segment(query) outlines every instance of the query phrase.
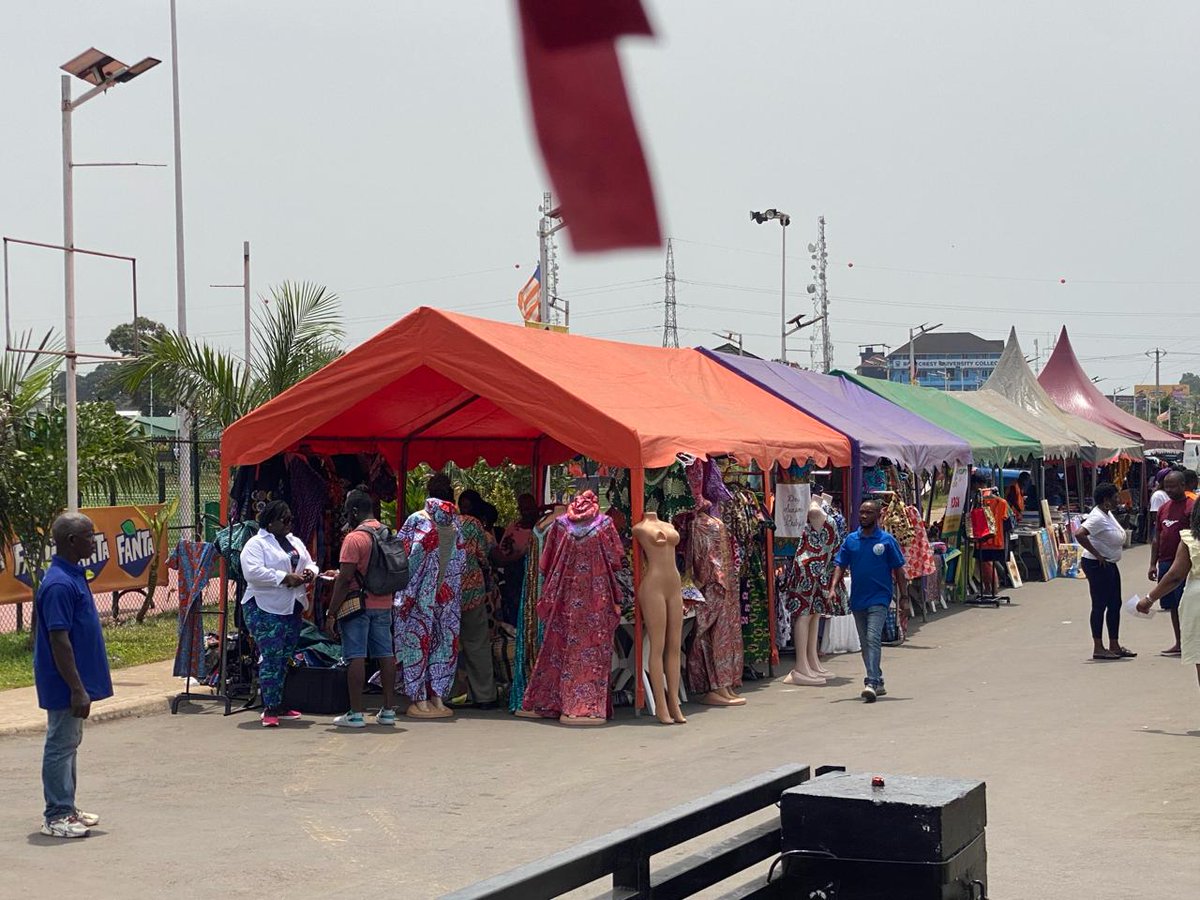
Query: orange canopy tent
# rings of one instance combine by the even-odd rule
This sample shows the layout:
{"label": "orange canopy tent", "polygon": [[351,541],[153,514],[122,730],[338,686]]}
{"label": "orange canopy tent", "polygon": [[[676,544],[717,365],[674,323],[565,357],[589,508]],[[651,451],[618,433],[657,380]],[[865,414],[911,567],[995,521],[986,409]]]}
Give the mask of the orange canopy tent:
{"label": "orange canopy tent", "polygon": [[[701,457],[728,455],[769,468],[812,459],[820,465],[849,466],[852,457],[848,438],[694,350],[648,347],[531,329],[422,307],[228,427],[222,435],[222,520],[227,516],[229,467],[262,462],[279,453],[305,446],[331,453],[379,451],[402,475],[421,461],[438,468],[449,460],[467,466],[482,458],[493,464],[505,460],[533,466],[538,485],[542,466],[582,454],[596,461],[630,469],[633,521],[643,517],[644,468],[670,465],[681,452]],[[635,610],[635,655],[641,672],[641,619]],[[768,578],[768,607],[774,635],[773,579]],[[640,584],[641,556],[634,553],[634,581]],[[637,706],[644,704],[643,684],[636,679]]]}
{"label": "orange canopy tent", "polygon": [[469,465],[481,457],[494,464],[505,459],[526,464],[558,462],[580,453],[605,464],[633,469],[669,465],[681,451],[698,456],[730,455],[768,467],[812,458],[819,464],[849,465],[850,451],[847,437],[749,383],[694,350],[657,348],[548,332],[421,307],[355,349],[226,428],[221,440],[224,467],[261,462],[280,452],[306,444],[330,453],[378,451],[394,465],[426,462],[437,468],[449,461]]}

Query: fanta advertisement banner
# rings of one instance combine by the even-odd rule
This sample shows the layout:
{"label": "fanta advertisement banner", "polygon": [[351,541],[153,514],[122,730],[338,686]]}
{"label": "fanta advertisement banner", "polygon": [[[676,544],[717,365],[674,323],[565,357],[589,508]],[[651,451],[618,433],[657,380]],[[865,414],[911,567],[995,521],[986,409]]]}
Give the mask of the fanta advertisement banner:
{"label": "fanta advertisement banner", "polygon": [[[149,578],[149,565],[155,554],[153,536],[146,520],[133,506],[91,508],[80,510],[94,522],[96,537],[96,554],[83,562],[93,594],[99,594],[147,587]],[[26,602],[32,599],[32,582],[22,543],[14,541],[4,547],[0,577],[0,604]],[[158,584],[165,584],[167,580],[166,567],[167,549],[165,533],[158,563]],[[152,516],[162,508],[159,504],[144,508]],[[47,554],[48,561],[53,548]]]}

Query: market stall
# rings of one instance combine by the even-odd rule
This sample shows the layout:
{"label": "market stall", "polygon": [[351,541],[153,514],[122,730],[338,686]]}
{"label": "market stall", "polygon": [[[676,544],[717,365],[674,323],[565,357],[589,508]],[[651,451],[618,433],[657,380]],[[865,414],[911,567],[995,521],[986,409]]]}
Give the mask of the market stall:
{"label": "market stall", "polygon": [[[398,476],[399,508],[403,508],[405,474],[422,461],[437,469],[448,461],[467,466],[482,458],[493,465],[505,460],[532,467],[538,484],[547,465],[582,456],[631,471],[631,525],[643,521],[644,470],[672,465],[682,452],[701,459],[726,455],[764,467],[809,462],[846,466],[851,462],[850,443],[842,434],[758,388],[696,351],[653,348],[523,328],[422,307],[226,429],[222,438],[222,503],[227,503],[230,468],[261,463],[286,451],[317,448],[329,453],[373,453],[386,460]],[[642,616],[635,606],[635,649],[640,670]],[[634,589],[641,583],[642,556],[633,554]],[[641,708],[645,697],[639,680],[636,701]]]}

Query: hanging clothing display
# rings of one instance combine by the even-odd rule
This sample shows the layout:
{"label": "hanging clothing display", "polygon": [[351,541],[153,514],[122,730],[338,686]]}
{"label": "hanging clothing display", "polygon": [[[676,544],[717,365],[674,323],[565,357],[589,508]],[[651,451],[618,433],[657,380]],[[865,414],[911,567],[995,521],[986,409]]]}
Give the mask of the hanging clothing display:
{"label": "hanging clothing display", "polygon": [[545,579],[537,605],[538,618],[544,623],[544,637],[521,708],[549,717],[560,716],[606,718],[609,705],[609,678],[614,634],[618,624],[621,590],[615,575],[624,564],[625,550],[611,517],[599,513],[595,496],[589,490],[575,499],[567,513],[555,519],[547,534],[540,567]]}
{"label": "hanging clothing display", "polygon": [[901,543],[905,559],[905,574],[910,581],[915,581],[936,571],[936,564],[924,522],[919,511],[913,506],[908,506],[907,510],[912,536],[908,543]]}
{"label": "hanging clothing display", "polygon": [[203,591],[208,582],[217,572],[218,559],[215,545],[211,543],[180,540],[168,558],[167,567],[177,571],[179,604],[178,638],[173,673],[176,677],[191,676],[200,680],[204,677],[205,655],[204,635],[201,614]]}
{"label": "hanging clothing display", "polygon": [[696,609],[694,636],[687,657],[688,688],[691,693],[704,694],[719,688],[733,688],[741,685],[744,661],[737,572],[734,563],[732,538],[724,522],[705,512],[698,511],[678,517],[673,523],[681,536],[680,546],[684,548],[685,568],[706,599]]}
{"label": "hanging clothing display", "polygon": [[744,661],[752,662],[769,662],[771,648],[765,562],[767,530],[774,525],[756,494],[748,490],[729,491],[730,499],[722,508],[721,516],[733,541],[734,565],[737,576],[737,588],[740,622],[742,628]]}
{"label": "hanging clothing display", "polygon": [[829,603],[829,592],[835,567],[834,558],[846,534],[846,521],[827,501],[821,504],[826,520],[816,528],[807,520],[792,563],[780,594],[780,607],[784,617],[790,619],[797,615],[839,616],[848,614],[848,594],[843,583],[833,604]]}
{"label": "hanging clothing display", "polygon": [[514,712],[522,708],[524,695],[534,668],[542,639],[543,627],[536,612],[544,580],[540,564],[547,534],[554,522],[554,518],[534,526],[525,560],[525,568],[516,617],[513,668],[509,698],[509,710]]}
{"label": "hanging clothing display", "polygon": [[462,581],[466,555],[455,504],[429,497],[424,509],[409,517],[399,532],[408,556],[410,579],[405,590],[396,596],[398,604],[394,609],[394,646],[401,669],[405,695],[415,702],[448,696],[453,684],[457,663]]}

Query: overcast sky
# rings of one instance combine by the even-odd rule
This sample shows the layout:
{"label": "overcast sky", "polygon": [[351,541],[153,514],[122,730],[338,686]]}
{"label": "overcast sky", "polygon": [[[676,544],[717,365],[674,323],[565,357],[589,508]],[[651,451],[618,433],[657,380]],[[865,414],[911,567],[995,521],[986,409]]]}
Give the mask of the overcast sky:
{"label": "overcast sky", "polygon": [[[789,314],[809,310],[807,244],[822,213],[827,219],[835,363],[851,368],[859,343],[903,344],[909,326],[927,322],[998,338],[1015,324],[1028,356],[1066,324],[1085,367],[1105,391],[1154,380],[1147,349],[1165,347],[1163,382],[1200,367],[1196,215],[1200,200],[1197,171],[1200,6],[1175,2],[848,3],[648,1],[658,38],[624,40],[621,53],[654,174],[665,233],[675,239],[681,343],[718,343],[709,332],[729,328],[744,332],[748,351],[774,356],[778,349],[779,227],[753,225],[747,211],[772,206],[789,211]],[[546,181],[532,138],[511,4],[500,2],[317,2],[310,0],[178,0],[189,330],[218,344],[241,347],[241,294],[206,285],[241,280],[241,241],[252,241],[254,292],[285,279],[314,279],[341,294],[350,341],[357,343],[421,304],[516,322],[515,295],[537,261],[536,210]],[[62,237],[59,65],[91,45],[130,63],[150,54],[165,64],[81,108],[75,116],[75,161],[172,161],[168,7],[166,0],[5,4],[1,34],[6,87],[0,112],[0,233],[57,243]],[[174,229],[171,168],[90,168],[76,171],[76,245],[138,257],[142,313],[175,325]],[[571,298],[575,332],[646,343],[661,342],[663,251],[577,256],[563,245],[560,293]],[[47,251],[18,249],[11,261],[15,329],[61,326],[61,260]],[[130,317],[128,277],[116,262],[79,261],[80,349],[99,349],[110,327]],[[808,362],[808,341],[796,336],[791,358]]]}

